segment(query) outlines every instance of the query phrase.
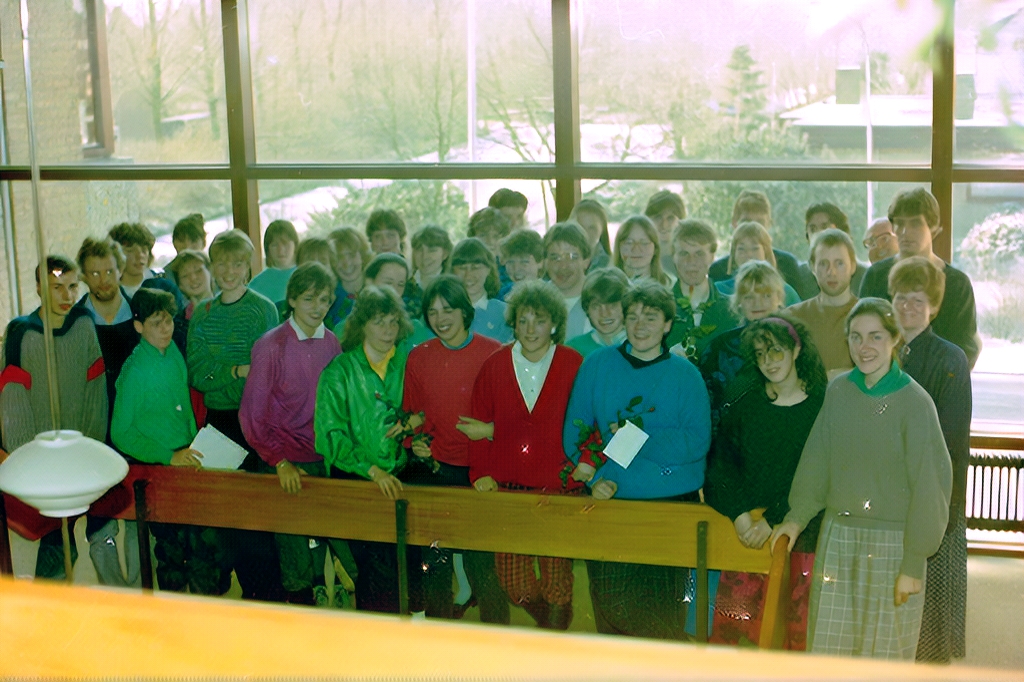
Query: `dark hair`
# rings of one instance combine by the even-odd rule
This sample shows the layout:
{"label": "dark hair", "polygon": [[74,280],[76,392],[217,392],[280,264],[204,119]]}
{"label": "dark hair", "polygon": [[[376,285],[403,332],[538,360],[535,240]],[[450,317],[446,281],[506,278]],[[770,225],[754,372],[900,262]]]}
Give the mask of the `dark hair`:
{"label": "dark hair", "polygon": [[290,221],[284,220],[274,220],[268,225],[264,234],[263,243],[264,252],[266,255],[268,266],[276,267],[277,263],[270,263],[270,245],[279,238],[284,238],[293,242],[297,251],[299,244],[299,240],[297,232],[294,226]]}
{"label": "dark hair", "polygon": [[823,213],[827,215],[831,223],[838,229],[849,235],[850,229],[848,218],[844,212],[837,206],[830,202],[822,202],[809,207],[805,213],[805,225],[811,220],[812,216],[818,213]]}
{"label": "dark hair", "polygon": [[680,221],[686,217],[686,212],[685,205],[682,198],[678,195],[668,190],[660,190],[651,196],[648,201],[643,214],[648,217],[653,217],[660,214],[667,209],[672,211]]}
{"label": "dark hair", "polygon": [[[470,300],[464,284],[460,278],[450,274],[442,274],[436,278],[429,284],[422,297],[421,311],[424,322],[430,327],[428,312],[437,298],[441,298],[448,305],[454,309],[461,310],[465,329],[468,331],[474,319],[474,306]],[[431,331],[437,332],[431,326]]]}
{"label": "dark hair", "polygon": [[144,324],[152,316],[160,312],[166,312],[172,319],[178,311],[174,296],[168,291],[146,287],[141,287],[130,300],[130,306],[134,320]]}
{"label": "dark hair", "polygon": [[809,259],[809,263],[813,269],[816,259],[816,249],[822,246],[828,248],[839,246],[843,246],[847,248],[850,256],[851,265],[855,270],[857,261],[855,247],[849,233],[833,228],[829,228],[819,232],[812,238]]}
{"label": "dark hair", "polygon": [[891,224],[896,217],[911,217],[922,214],[929,228],[938,227],[940,219],[940,210],[937,200],[929,191],[922,187],[901,191],[894,197],[888,208],[888,218]]}
{"label": "dark hair", "polygon": [[552,343],[559,344],[564,343],[568,313],[564,297],[552,283],[541,280],[528,280],[515,284],[507,301],[507,307],[505,315],[507,323],[514,333],[519,312],[528,309],[537,312],[547,312],[553,323]]}
{"label": "dark hair", "polygon": [[673,243],[680,240],[693,242],[699,244],[711,246],[711,255],[714,256],[718,248],[718,237],[712,226],[707,221],[696,218],[690,218],[679,222],[673,234],[672,239]]}
{"label": "dark hair", "polygon": [[330,268],[333,273],[337,265],[337,256],[335,246],[333,242],[327,238],[315,237],[307,237],[301,241],[295,255],[297,265],[301,265],[305,263],[314,261],[319,262]]}
{"label": "dark hair", "polygon": [[123,271],[125,264],[125,256],[121,246],[117,242],[110,238],[98,239],[91,237],[87,237],[83,242],[77,255],[77,263],[83,273],[85,270],[85,260],[90,257],[95,258],[107,258],[113,256],[118,270]]}
{"label": "dark hair", "polygon": [[407,229],[404,221],[396,211],[391,209],[377,209],[372,212],[367,221],[365,230],[367,238],[371,238],[374,233],[384,230],[390,230],[398,232],[400,236],[400,240],[404,242],[407,235]]}
{"label": "dark hair", "polygon": [[[794,339],[790,329],[794,332],[799,340],[800,351],[794,362],[797,375],[807,394],[825,391],[828,381],[827,373],[810,331],[798,320],[783,313],[773,313],[768,317],[748,323],[741,336],[741,353],[750,365],[757,367],[755,344],[760,343],[766,346],[777,344],[792,352],[797,346],[797,339]],[[761,374],[764,383],[768,384],[768,379]]]}
{"label": "dark hair", "polygon": [[407,279],[410,273],[410,268],[408,263],[403,257],[398,254],[392,253],[383,253],[375,256],[366,267],[364,274],[364,278],[368,280],[374,280],[380,272],[383,267],[388,264],[395,264],[405,268]]}
{"label": "dark hair", "polygon": [[362,346],[365,336],[365,325],[379,315],[394,315],[398,318],[399,328],[396,345],[413,333],[413,328],[401,299],[388,288],[380,288],[368,283],[359,293],[352,311],[346,321],[341,346],[347,351]]}
{"label": "dark hair", "polygon": [[604,267],[593,270],[586,276],[581,296],[581,303],[584,313],[589,315],[589,308],[593,303],[603,304],[620,302],[630,288],[630,283],[624,272],[614,267]]}
{"label": "dark hair", "polygon": [[450,271],[459,265],[474,264],[481,264],[487,266],[489,270],[485,283],[485,290],[488,298],[496,297],[500,288],[500,281],[495,257],[480,239],[473,237],[469,237],[457,243],[453,250],[450,261]]}
{"label": "dark hair", "polygon": [[143,246],[149,253],[148,265],[153,260],[152,249],[155,243],[155,239],[151,231],[144,225],[140,223],[129,223],[125,222],[116,225],[109,230],[108,236],[123,247],[138,246]]}
{"label": "dark hair", "polygon": [[311,260],[298,266],[288,279],[285,303],[291,309],[289,301],[298,297],[311,289],[317,294],[325,290],[333,295],[336,284],[336,279],[332,269],[317,260]]}
{"label": "dark hair", "polygon": [[494,230],[498,232],[499,239],[508,235],[511,230],[511,224],[507,216],[498,209],[490,206],[479,210],[470,217],[467,233],[467,237],[478,237],[484,231]]}
{"label": "dark hair", "polygon": [[431,224],[423,227],[414,234],[411,241],[413,251],[421,247],[432,248],[441,248],[445,254],[442,264],[442,272],[447,269],[448,262],[452,254],[453,246],[448,232],[440,226]]}
{"label": "dark hair", "polygon": [[504,260],[519,255],[532,255],[538,264],[542,264],[544,259],[544,242],[542,236],[530,229],[515,231],[500,242],[499,249]]}
{"label": "dark hair", "polygon": [[584,260],[589,260],[592,254],[590,245],[583,228],[571,221],[553,224],[547,231],[544,237],[544,247],[545,257],[553,242],[563,242],[577,249]]}
{"label": "dark hair", "polygon": [[206,237],[204,216],[200,213],[194,213],[188,215],[177,222],[173,228],[172,237],[172,241],[177,240],[190,242],[200,240],[205,244]]}
{"label": "dark hair", "polygon": [[520,207],[525,211],[528,207],[528,199],[523,193],[506,188],[500,188],[490,196],[487,206],[498,209],[509,207]]}
{"label": "dark hair", "polygon": [[674,321],[676,310],[676,302],[668,288],[652,280],[648,279],[635,283],[626,293],[621,300],[624,317],[630,308],[639,303],[645,308],[651,308],[662,311],[665,321]]}
{"label": "dark hair", "polygon": [[858,317],[865,315],[874,315],[880,320],[882,325],[894,340],[893,359],[897,359],[903,344],[903,338],[898,326],[894,310],[891,303],[883,298],[867,297],[858,300],[845,319],[844,331],[845,337],[849,337],[852,321]]}
{"label": "dark hair", "polygon": [[[56,254],[47,255],[46,262],[46,269],[47,273],[59,276],[69,272],[77,272],[78,268],[76,264],[68,258],[62,255]],[[40,285],[39,267],[34,270],[35,280],[36,284]],[[54,274],[59,272],[60,275]]]}
{"label": "dark hair", "polygon": [[178,253],[176,257],[166,266],[174,275],[176,279],[180,278],[180,268],[191,262],[196,262],[201,264],[212,276],[212,267],[209,257],[206,252],[186,249]]}
{"label": "dark hair", "polygon": [[583,199],[576,204],[570,215],[570,219],[578,222],[577,217],[579,213],[587,213],[597,217],[601,223],[601,234],[599,238],[599,242],[607,253],[611,253],[611,244],[608,229],[608,221],[607,212],[603,205],[598,201],[593,199]]}
{"label": "dark hair", "polygon": [[767,224],[762,226],[766,229],[770,229],[772,225],[771,204],[766,194],[763,192],[755,190],[744,189],[739,194],[734,204],[731,221],[734,225],[738,222],[740,217],[745,213],[755,213],[767,215]]}

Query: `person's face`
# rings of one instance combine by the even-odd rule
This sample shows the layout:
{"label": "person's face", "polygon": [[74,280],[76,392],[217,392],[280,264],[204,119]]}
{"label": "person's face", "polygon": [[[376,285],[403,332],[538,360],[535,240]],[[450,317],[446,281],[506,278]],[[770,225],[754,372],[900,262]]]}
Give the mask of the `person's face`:
{"label": "person's face", "polygon": [[516,319],[514,334],[517,341],[521,344],[524,355],[531,356],[541,355],[546,352],[552,341],[552,334],[555,330],[552,320],[547,311],[537,311],[527,308],[520,311]]}
{"label": "person's face", "polygon": [[382,266],[373,282],[373,284],[379,287],[388,287],[397,294],[401,296],[404,291],[406,282],[408,275],[406,269],[397,263],[387,263]]}
{"label": "person's face", "polygon": [[756,289],[740,296],[739,306],[744,317],[748,321],[758,320],[778,311],[782,306],[782,301],[776,292],[769,289]]}
{"label": "person's face", "polygon": [[672,235],[679,221],[678,216],[670,209],[665,209],[653,216],[649,216],[655,227],[658,233],[660,242],[668,248],[671,244]]}
{"label": "person's face", "polygon": [[624,323],[628,340],[632,347],[634,354],[643,354],[660,348],[664,337],[668,334],[671,328],[672,320],[666,320],[662,311],[655,308],[646,307],[641,303],[636,303],[625,312]]}
{"label": "person's face", "polygon": [[517,230],[525,227],[525,209],[521,207],[513,207],[510,206],[499,209],[501,213],[505,215],[508,219],[512,230]]}
{"label": "person's face", "polygon": [[620,301],[603,303],[595,301],[591,303],[587,313],[592,326],[603,336],[610,337],[616,334],[624,327],[624,317]]}
{"label": "person's face", "polygon": [[442,247],[422,245],[413,250],[414,266],[418,268],[421,273],[431,276],[439,274],[442,268],[446,254]]}
{"label": "person's face", "polygon": [[499,249],[499,245],[502,238],[500,232],[495,229],[484,229],[479,231],[475,236],[480,239],[492,254],[496,255],[500,253]]}
{"label": "person's face", "polygon": [[873,314],[862,314],[851,321],[848,342],[851,358],[864,375],[878,377],[884,374],[890,368],[892,357],[892,352],[897,341],[884,327],[880,318]]}
{"label": "person's face", "polygon": [[295,243],[286,237],[280,237],[270,242],[268,246],[268,255],[271,261],[272,266],[284,269],[295,266]]}
{"label": "person's face", "polygon": [[871,264],[898,254],[898,242],[892,230],[892,225],[886,220],[878,220],[867,231],[863,244],[869,251],[868,255]]}
{"label": "person's face", "polygon": [[848,290],[855,266],[846,247],[842,245],[826,246],[817,247],[815,254],[814,274],[820,289],[828,296],[837,296]]}
{"label": "person's face", "polygon": [[214,278],[221,292],[230,296],[245,288],[249,276],[250,260],[241,254],[222,254],[212,264]]}
{"label": "person's face", "polygon": [[111,255],[104,258],[92,256],[85,258],[81,279],[88,287],[91,295],[96,301],[105,302],[113,301],[119,293],[120,281],[120,272],[117,266],[115,257]]}
{"label": "person's face", "polygon": [[755,358],[759,369],[768,381],[777,384],[781,384],[795,372],[795,361],[800,351],[799,347],[792,349],[785,348],[773,339],[769,345],[759,340],[754,343]]}
{"label": "person's face", "polygon": [[465,263],[452,267],[452,273],[462,280],[465,285],[471,301],[475,302],[485,295],[485,283],[490,270],[488,266],[481,263]]}
{"label": "person's face", "polygon": [[198,239],[190,241],[183,239],[172,239],[172,243],[175,249],[176,253],[180,253],[184,250],[204,251],[205,247],[205,240]]}
{"label": "person's face", "polygon": [[904,331],[907,336],[915,336],[922,331],[930,324],[932,317],[932,309],[926,293],[922,291],[905,292],[901,291],[896,293],[891,300],[896,312],[898,324]]}
{"label": "person's face", "polygon": [[546,270],[552,282],[563,293],[574,292],[581,287],[590,261],[583,258],[578,248],[566,242],[556,241],[550,244],[546,251]]}
{"label": "person's face", "polygon": [[734,228],[741,223],[750,221],[758,223],[767,229],[771,227],[770,216],[766,213],[762,212],[742,211],[732,225]]}
{"label": "person's face", "polygon": [[201,262],[189,262],[178,269],[178,285],[184,295],[192,300],[210,296],[211,292],[211,274]]}
{"label": "person's face", "polygon": [[819,212],[812,215],[806,224],[805,231],[806,236],[809,242],[815,234],[829,228],[835,228],[835,225],[826,213]]}
{"label": "person's face", "polygon": [[134,321],[134,326],[137,332],[149,343],[161,353],[165,352],[171,342],[174,329],[173,318],[165,311],[161,310],[151,315],[143,322]]}
{"label": "person's face", "polygon": [[372,249],[376,254],[385,253],[392,253],[401,254],[401,235],[397,230],[381,229],[373,233],[370,239]]}
{"label": "person's face", "polygon": [[[50,308],[53,314],[62,318],[66,316],[79,298],[79,279],[77,271],[64,271],[57,277],[51,272],[47,274],[48,284],[47,292]],[[43,295],[37,285],[37,294]]]}
{"label": "person's face", "polygon": [[149,264],[150,252],[144,245],[134,245],[132,246],[123,246],[126,262],[123,274],[132,277],[140,277]]}
{"label": "person's face", "polygon": [[707,276],[708,270],[714,258],[710,244],[700,244],[690,241],[679,240],[674,243],[673,259],[681,281],[689,286],[697,286],[703,283]]}
{"label": "person's face", "polygon": [[745,263],[752,260],[765,260],[766,257],[763,246],[757,241],[753,239],[740,239],[736,244],[734,251],[734,268],[738,268]]}
{"label": "person's face", "polygon": [[337,265],[336,274],[341,281],[351,281],[358,278],[363,270],[363,264],[360,254],[355,250],[348,248],[343,248],[337,252]]}
{"label": "person's face", "polygon": [[913,216],[898,216],[893,218],[893,225],[895,234],[898,241],[899,255],[903,258],[914,256],[926,256],[932,254],[932,232],[922,214]]}
{"label": "person's face", "polygon": [[649,274],[655,250],[655,244],[649,238],[642,228],[633,227],[630,232],[620,244],[624,267],[628,274]]}
{"label": "person's face", "polygon": [[440,339],[449,346],[455,346],[465,335],[466,331],[463,311],[457,308],[453,308],[442,296],[437,296],[429,307],[427,313],[427,321],[429,326]]}
{"label": "person's face", "polygon": [[522,281],[538,279],[540,275],[540,265],[532,254],[521,254],[505,258],[504,263],[509,278],[515,283]]}
{"label": "person's face", "polygon": [[599,217],[587,211],[580,211],[575,217],[575,221],[582,227],[588,239],[588,242],[592,249],[598,244],[603,230],[603,224]]}
{"label": "person's face", "polygon": [[310,336],[320,326],[333,303],[333,292],[327,289],[318,292],[311,288],[294,298],[288,299],[289,306],[291,306],[296,323]]}
{"label": "person's face", "polygon": [[364,343],[381,355],[388,353],[395,345],[400,327],[398,316],[394,314],[379,314],[367,322],[364,328]]}

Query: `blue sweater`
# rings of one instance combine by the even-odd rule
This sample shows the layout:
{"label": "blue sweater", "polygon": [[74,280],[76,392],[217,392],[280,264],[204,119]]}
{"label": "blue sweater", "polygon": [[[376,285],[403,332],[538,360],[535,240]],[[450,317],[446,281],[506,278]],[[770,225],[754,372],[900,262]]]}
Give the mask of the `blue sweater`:
{"label": "blue sweater", "polygon": [[486,311],[479,308],[474,309],[474,318],[469,330],[498,341],[503,344],[513,341],[513,334],[505,319],[506,303],[497,299],[488,299]]}
{"label": "blue sweater", "polygon": [[[610,459],[598,469],[590,486],[603,478],[617,483],[616,499],[657,499],[673,497],[699,489],[703,484],[706,458],[710,445],[710,409],[706,388],[698,370],[685,359],[667,353],[657,360],[636,367],[625,357],[628,342],[621,346],[601,349],[586,358],[577,376],[567,409],[563,439],[567,455],[576,463],[581,457],[576,445],[579,435],[578,420],[589,426],[596,422],[600,427],[603,444],[611,440],[610,424],[618,421],[620,411],[623,417],[640,416],[648,439],[628,468],[624,469]],[[643,400],[628,413],[627,406],[638,395]]]}

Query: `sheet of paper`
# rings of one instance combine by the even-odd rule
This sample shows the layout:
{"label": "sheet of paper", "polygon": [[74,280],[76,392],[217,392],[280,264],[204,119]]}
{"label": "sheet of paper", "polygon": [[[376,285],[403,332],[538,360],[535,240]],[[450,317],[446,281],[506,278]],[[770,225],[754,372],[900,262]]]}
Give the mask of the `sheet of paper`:
{"label": "sheet of paper", "polygon": [[637,454],[648,439],[649,435],[631,422],[627,422],[624,426],[620,427],[604,449],[604,454],[624,468],[628,468]]}
{"label": "sheet of paper", "polygon": [[247,454],[246,450],[230,439],[214,427],[207,425],[198,432],[190,447],[203,454],[202,463],[203,468],[212,469],[238,469]]}

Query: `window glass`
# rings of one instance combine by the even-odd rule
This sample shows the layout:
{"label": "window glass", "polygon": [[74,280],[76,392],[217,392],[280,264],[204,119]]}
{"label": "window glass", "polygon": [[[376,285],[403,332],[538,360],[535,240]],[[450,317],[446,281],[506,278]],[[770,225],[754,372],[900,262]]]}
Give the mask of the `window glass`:
{"label": "window glass", "polygon": [[[498,2],[471,0],[389,0],[375,3],[332,0],[314,4],[300,0],[255,0],[249,4],[250,32],[258,157],[263,161],[328,161],[493,162],[548,161],[553,154],[551,36],[550,3],[543,0],[509,0]],[[467,122],[472,115],[475,123],[472,145]]]}
{"label": "window glass", "polygon": [[581,154],[584,161],[788,161],[924,163],[930,159],[931,117],[931,73],[928,58],[931,37],[939,23],[937,4],[929,0],[889,1],[870,3],[799,2],[777,3],[742,0],[688,4],[683,12],[674,0],[579,0]]}

